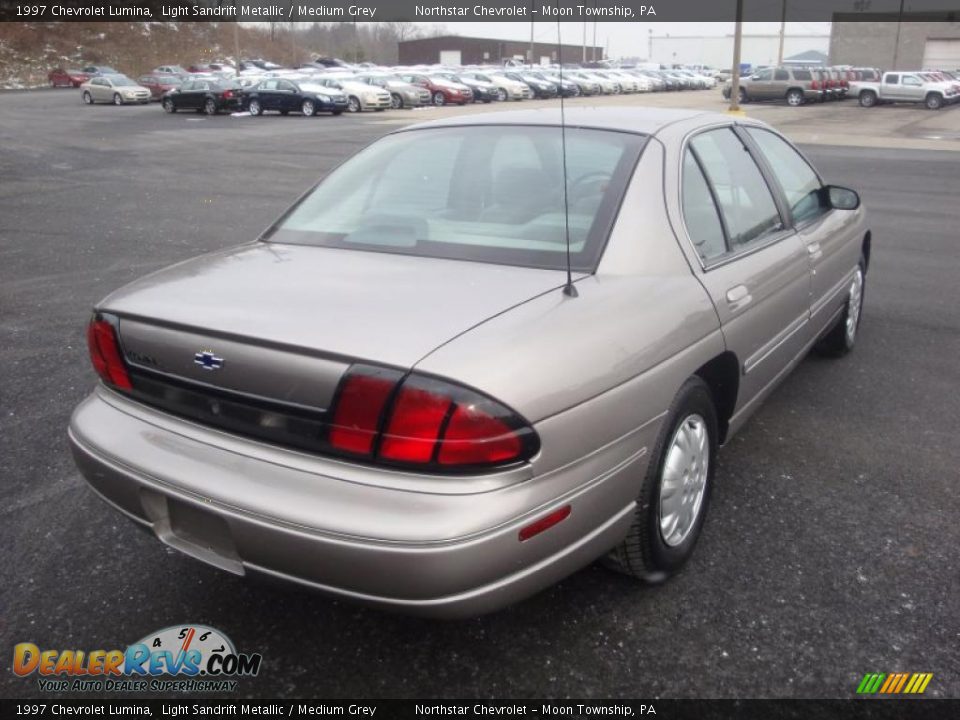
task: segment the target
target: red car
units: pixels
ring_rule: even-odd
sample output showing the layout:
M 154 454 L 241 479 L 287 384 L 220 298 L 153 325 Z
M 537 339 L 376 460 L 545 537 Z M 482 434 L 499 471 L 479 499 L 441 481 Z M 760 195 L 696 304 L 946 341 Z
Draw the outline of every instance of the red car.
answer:
M 59 67 L 52 70 L 48 73 L 48 79 L 52 87 L 78 87 L 89 79 L 90 75 L 82 71 L 73 69 L 66 69 Z
M 462 105 L 473 101 L 473 92 L 469 87 L 440 77 L 419 73 L 406 74 L 401 72 L 398 76 L 402 81 L 427 89 L 431 94 L 432 101 L 434 105 L 454 104 Z
M 183 83 L 183 79 L 174 75 L 155 73 L 140 76 L 137 80 L 138 84 L 150 90 L 151 94 L 151 101 L 159 101 L 166 92 L 179 86 Z

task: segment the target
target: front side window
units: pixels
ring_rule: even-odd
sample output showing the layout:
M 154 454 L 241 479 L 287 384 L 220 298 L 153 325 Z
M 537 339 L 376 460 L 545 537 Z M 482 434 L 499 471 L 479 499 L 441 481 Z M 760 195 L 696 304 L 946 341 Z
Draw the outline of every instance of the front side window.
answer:
M 728 233 L 731 251 L 735 252 L 761 242 L 784 227 L 771 192 L 758 167 L 744 145 L 731 128 L 723 128 L 698 134 L 691 143 L 718 200 Z
M 775 73 L 775 81 L 789 81 L 790 77 L 788 72 L 785 70 L 777 70 Z
M 772 70 L 767 70 L 756 73 L 752 78 L 757 81 L 770 81 L 772 77 Z
M 646 137 L 620 132 L 568 128 L 566 132 L 567 200 L 565 212 L 562 135 L 559 127 L 507 126 L 452 127 L 396 133 L 378 141 L 335 170 L 270 232 L 269 241 L 557 269 L 565 269 L 568 223 L 572 267 L 592 273 L 601 254 L 627 184 Z
M 919 78 L 912 76 L 904 76 L 902 84 L 908 86 L 919 86 L 922 84 Z
M 798 152 L 784 140 L 770 131 L 750 127 L 747 132 L 755 140 L 771 168 L 783 191 L 789 205 L 795 223 L 802 223 L 819 217 L 829 209 L 822 201 L 820 179 L 810 166 Z

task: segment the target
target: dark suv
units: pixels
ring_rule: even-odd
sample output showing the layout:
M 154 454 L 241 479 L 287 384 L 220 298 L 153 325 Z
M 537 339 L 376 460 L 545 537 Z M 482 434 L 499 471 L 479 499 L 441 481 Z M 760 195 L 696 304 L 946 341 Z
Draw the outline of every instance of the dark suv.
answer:
M 810 69 L 795 67 L 778 67 L 759 70 L 750 76 L 740 79 L 739 102 L 785 99 L 790 106 L 799 106 L 806 102 L 822 101 L 824 97 L 824 90 L 822 82 Z M 729 82 L 723 89 L 724 98 L 729 98 L 731 86 Z

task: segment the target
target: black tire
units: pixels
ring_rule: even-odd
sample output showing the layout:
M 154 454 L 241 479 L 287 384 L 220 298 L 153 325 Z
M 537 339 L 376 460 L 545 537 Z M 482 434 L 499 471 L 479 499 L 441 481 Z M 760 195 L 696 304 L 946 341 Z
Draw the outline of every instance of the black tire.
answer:
M 301 112 L 303 116 L 308 117 L 313 117 L 316 113 L 316 107 L 313 101 L 306 99 L 302 103 L 301 108 Z
M 209 98 L 205 101 L 203 110 L 207 115 L 212 116 L 216 115 L 218 111 L 215 100 Z
M 332 115 L 334 116 L 338 116 L 342 114 L 343 112 L 343 110 L 341 109 L 337 109 L 332 111 Z
M 749 102 L 749 97 L 744 89 L 742 87 L 738 89 L 738 104 L 745 104 Z
M 833 327 L 829 330 L 817 344 L 816 349 L 819 354 L 829 357 L 841 357 L 850 353 L 854 348 L 862 315 L 862 310 L 865 296 L 866 278 L 865 258 L 861 257 L 857 270 L 860 278 L 859 306 L 856 310 L 855 322 L 850 323 L 852 308 L 851 303 L 853 286 L 856 281 L 856 275 L 848 288 L 847 298 L 843 311 Z
M 804 103 L 804 95 L 802 91 L 797 89 L 791 89 L 786 94 L 786 100 L 788 104 L 793 107 L 798 107 Z
M 176 108 L 171 98 L 164 98 L 161 103 L 163 108 L 166 112 L 171 114 L 176 112 Z
M 877 103 L 877 96 L 875 92 L 871 90 L 866 90 L 861 92 L 858 99 L 861 107 L 867 108 L 874 107 Z
M 114 93 L 113 98 L 113 104 L 116 105 L 123 105 L 123 100 L 122 96 L 118 93 Z
M 391 109 L 403 109 L 404 105 L 402 97 L 397 93 L 391 93 Z
M 943 105 L 943 96 L 938 93 L 929 93 L 926 97 L 924 105 L 931 110 L 939 110 Z
M 716 463 L 718 424 L 712 393 L 702 379 L 695 376 L 685 382 L 675 397 L 659 435 L 638 496 L 632 524 L 625 539 L 604 558 L 604 564 L 616 571 L 653 583 L 658 583 L 680 570 L 692 554 L 704 523 L 708 508 Z M 682 426 L 698 416 L 702 421 L 707 435 L 706 442 L 708 452 L 706 478 L 700 505 L 688 532 L 678 544 L 671 546 L 663 539 L 660 521 L 660 491 L 663 480 L 663 471 L 672 440 Z
M 252 116 L 259 116 L 263 114 L 263 109 L 261 104 L 259 100 L 254 98 L 249 101 L 248 110 Z
M 85 104 L 92 105 L 94 102 L 91 93 L 88 91 L 84 91 L 82 94 L 82 100 Z

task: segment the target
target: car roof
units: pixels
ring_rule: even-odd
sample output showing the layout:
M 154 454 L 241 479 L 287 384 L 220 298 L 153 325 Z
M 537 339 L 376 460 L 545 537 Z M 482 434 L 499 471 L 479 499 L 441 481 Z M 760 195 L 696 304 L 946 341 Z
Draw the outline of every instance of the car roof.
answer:
M 705 125 L 722 120 L 731 120 L 730 116 L 717 112 L 643 107 L 602 108 L 592 107 L 565 108 L 563 119 L 566 126 L 596 128 L 651 135 L 670 124 L 699 117 Z M 561 112 L 557 107 L 542 109 L 507 111 L 459 116 L 431 121 L 409 126 L 403 130 L 413 130 L 425 128 L 483 125 L 536 125 L 561 126 Z

